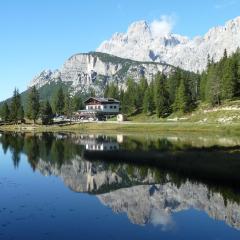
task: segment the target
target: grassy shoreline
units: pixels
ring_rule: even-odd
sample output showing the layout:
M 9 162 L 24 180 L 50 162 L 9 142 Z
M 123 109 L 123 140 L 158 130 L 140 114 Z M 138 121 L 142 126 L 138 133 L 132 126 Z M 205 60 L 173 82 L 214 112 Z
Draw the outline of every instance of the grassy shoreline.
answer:
M 37 124 L 35 125 L 28 124 L 10 125 L 0 125 L 0 131 L 29 132 L 82 132 L 111 133 L 129 133 L 156 134 L 164 132 L 181 133 L 205 133 L 209 134 L 216 133 L 240 135 L 240 123 L 231 123 L 227 124 L 213 123 L 203 123 L 181 122 L 176 123 L 168 122 L 162 122 L 158 123 L 154 122 L 150 123 L 150 122 L 145 123 L 143 122 L 121 122 L 123 123 L 115 122 L 90 122 L 86 123 L 77 123 L 61 125 L 54 125 L 46 126 Z

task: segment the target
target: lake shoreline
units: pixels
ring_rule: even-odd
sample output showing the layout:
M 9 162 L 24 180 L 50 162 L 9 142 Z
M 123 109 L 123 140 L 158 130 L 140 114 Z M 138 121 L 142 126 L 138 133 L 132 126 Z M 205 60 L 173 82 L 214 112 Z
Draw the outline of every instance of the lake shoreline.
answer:
M 236 135 L 240 134 L 240 123 L 221 124 L 213 123 L 197 123 L 183 122 L 175 123 L 163 122 L 159 123 L 153 122 L 116 122 L 112 121 L 110 122 L 86 122 L 82 123 L 62 124 L 47 125 L 35 124 L 36 125 L 30 124 L 6 125 L 0 125 L 0 131 L 17 132 L 74 132 L 78 131 L 83 132 L 109 133 L 150 133 L 171 132 L 175 133 L 179 132 L 188 133 L 209 133 L 207 134 L 215 133 L 232 134 Z

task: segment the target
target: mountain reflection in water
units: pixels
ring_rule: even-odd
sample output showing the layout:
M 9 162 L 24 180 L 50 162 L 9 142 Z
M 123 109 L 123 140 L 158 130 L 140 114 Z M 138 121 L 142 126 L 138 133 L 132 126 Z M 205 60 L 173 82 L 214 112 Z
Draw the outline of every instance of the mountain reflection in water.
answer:
M 33 169 L 38 171 L 45 176 L 52 175 L 60 177 L 66 186 L 76 192 L 84 192 L 96 195 L 101 203 L 111 208 L 116 213 L 126 213 L 130 221 L 135 224 L 144 225 L 149 224 L 160 225 L 163 230 L 171 229 L 175 224 L 171 214 L 192 208 L 204 211 L 211 218 L 223 221 L 230 226 L 240 230 L 240 194 L 238 189 L 240 164 L 240 149 L 238 139 L 227 140 L 224 145 L 220 145 L 218 140 L 212 142 L 205 138 L 197 139 L 188 139 L 172 137 L 156 138 L 136 136 L 113 136 L 45 133 L 37 134 L 1 133 L 0 142 L 5 153 L 10 150 L 12 154 L 13 165 L 17 168 L 20 163 L 20 154 L 24 153 L 27 157 L 29 163 Z

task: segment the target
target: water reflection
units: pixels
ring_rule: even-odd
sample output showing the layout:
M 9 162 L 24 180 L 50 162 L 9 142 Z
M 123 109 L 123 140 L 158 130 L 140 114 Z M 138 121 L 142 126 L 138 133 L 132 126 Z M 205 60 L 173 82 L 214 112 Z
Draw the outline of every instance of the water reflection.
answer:
M 170 230 L 176 226 L 171 214 L 194 208 L 205 212 L 211 218 L 223 221 L 230 226 L 240 230 L 240 194 L 238 190 L 240 163 L 240 149 L 237 142 L 228 140 L 226 145 L 206 144 L 207 140 L 203 138 L 202 143 L 178 139 L 171 137 L 148 138 L 139 136 L 111 136 L 43 133 L 39 134 L 14 134 L 6 133 L 0 135 L 0 142 L 5 154 L 9 149 L 12 154 L 12 159 L 15 169 L 20 165 L 20 153 L 26 154 L 29 163 L 34 171 L 38 171 L 45 176 L 52 175 L 60 177 L 71 190 L 77 192 L 85 192 L 96 195 L 103 205 L 110 207 L 115 213 L 126 213 L 131 223 L 142 225 L 150 224 L 161 227 L 164 231 Z
M 116 139 L 108 136 L 98 135 L 82 135 L 79 137 L 79 141 L 78 143 L 85 146 L 85 150 L 92 151 L 114 151 L 119 150 L 119 147 L 118 138 Z

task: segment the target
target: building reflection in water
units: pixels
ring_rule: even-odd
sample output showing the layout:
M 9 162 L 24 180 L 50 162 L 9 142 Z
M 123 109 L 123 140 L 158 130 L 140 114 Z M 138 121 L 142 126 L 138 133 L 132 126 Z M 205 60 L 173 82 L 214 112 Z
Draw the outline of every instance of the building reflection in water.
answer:
M 100 202 L 117 213 L 126 213 L 131 223 L 142 225 L 150 224 L 160 226 L 162 230 L 171 230 L 175 225 L 173 217 L 175 213 L 191 209 L 196 209 L 207 213 L 209 217 L 223 221 L 236 229 L 240 229 L 240 190 L 227 185 L 227 177 L 231 178 L 232 172 L 240 168 L 237 164 L 229 174 L 229 169 L 224 168 L 224 161 L 228 159 L 228 164 L 235 163 L 240 156 L 238 146 L 199 148 L 179 143 L 175 144 L 165 139 L 158 139 L 149 143 L 142 140 L 127 138 L 121 136 L 83 135 L 49 134 L 35 135 L 1 134 L 0 141 L 5 153 L 9 148 L 13 155 L 13 163 L 18 166 L 21 152 L 28 157 L 28 161 L 34 170 L 38 170 L 45 176 L 53 175 L 61 178 L 66 186 L 73 191 L 87 193 L 96 195 Z M 192 165 L 188 172 L 182 173 L 182 169 L 186 169 L 186 163 L 199 164 L 205 160 L 209 162 L 216 161 L 223 164 L 222 169 L 220 164 L 217 169 L 211 169 L 212 172 L 219 170 L 219 174 L 223 174 L 224 182 L 219 181 L 222 175 L 212 181 L 202 174 L 201 168 L 197 165 L 198 172 L 197 180 L 195 174 L 188 173 L 196 169 Z M 172 161 L 178 161 L 180 172 L 163 169 L 156 164 L 147 165 L 145 160 L 143 164 L 136 164 L 136 157 L 143 155 L 145 159 L 152 154 L 146 146 L 155 151 L 159 148 L 160 157 L 157 161 L 169 162 L 168 157 L 172 157 Z M 83 151 L 100 152 L 95 156 L 107 156 L 100 153 L 105 151 L 110 154 L 114 161 L 106 161 L 98 159 L 85 159 Z M 125 162 L 118 161 L 112 152 L 124 150 Z M 139 149 L 144 146 L 145 150 L 139 154 Z M 127 140 L 127 149 L 123 147 Z M 197 163 L 198 154 L 201 158 Z
M 116 139 L 112 137 L 99 135 L 82 135 L 81 137 L 80 144 L 85 146 L 85 150 L 92 151 L 114 151 L 119 150 L 119 145 L 118 141 L 122 141 L 122 137 L 119 135 Z

